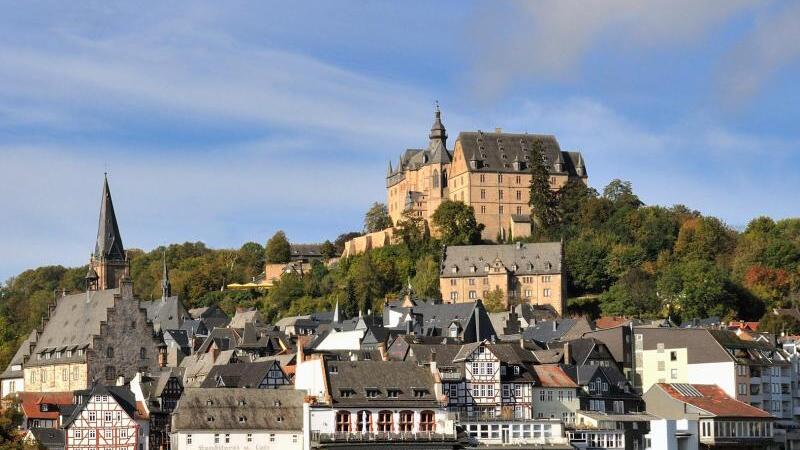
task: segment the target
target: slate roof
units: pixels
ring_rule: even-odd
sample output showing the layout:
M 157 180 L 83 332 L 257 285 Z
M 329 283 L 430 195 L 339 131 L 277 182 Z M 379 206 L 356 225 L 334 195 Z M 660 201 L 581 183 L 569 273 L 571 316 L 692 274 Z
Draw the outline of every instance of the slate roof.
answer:
M 542 387 L 578 387 L 574 380 L 567 375 L 561 367 L 557 365 L 542 364 L 540 365 L 534 365 L 533 370 L 537 379 Z
M 238 344 L 238 348 L 249 349 L 259 349 L 264 348 L 271 349 L 275 352 L 293 348 L 289 339 L 282 331 L 261 326 L 257 326 L 251 322 L 247 322 L 242 330 L 241 339 Z
M 412 308 L 412 313 L 421 315 L 422 319 L 421 327 L 424 335 L 439 335 L 446 334 L 446 330 L 454 321 L 458 322 L 461 330 L 465 330 L 473 316 L 478 304 L 478 302 L 446 304 L 426 303 L 422 302 Z M 488 336 L 495 333 L 487 314 L 481 324 L 482 332 Z
M 191 317 L 179 300 L 177 296 L 140 302 L 140 306 L 145 308 L 148 320 L 153 323 L 154 330 L 157 332 L 169 329 L 179 329 L 183 321 Z
M 311 243 L 309 244 L 290 244 L 290 252 L 292 258 L 322 258 L 322 244 L 318 243 Z
M 109 188 L 107 178 L 105 178 L 103 187 L 97 237 L 95 250 L 93 256 L 99 260 L 125 260 L 125 254 Z
M 234 354 L 234 350 L 226 350 L 220 352 L 216 359 L 212 353 L 196 353 L 185 358 L 181 362 L 181 367 L 184 368 L 183 381 L 185 386 L 198 387 L 202 382 L 214 366 L 223 365 L 228 364 L 231 360 L 235 360 Z
M 689 404 L 708 412 L 712 415 L 718 417 L 739 417 L 762 418 L 773 418 L 770 414 L 760 409 L 732 398 L 725 393 L 721 388 L 716 385 L 692 384 L 676 384 L 658 383 L 657 386 L 672 397 L 678 400 Z M 691 389 L 685 389 L 686 385 Z
M 246 310 L 237 310 L 234 316 L 230 321 L 228 325 L 229 328 L 244 328 L 246 323 L 251 322 L 259 323 L 262 321 L 260 313 L 255 309 L 248 309 Z
M 100 326 L 107 318 L 107 309 L 114 307 L 114 296 L 119 293 L 119 289 L 109 289 L 69 295 L 59 298 L 50 319 L 39 337 L 36 347 L 26 365 L 52 364 L 55 360 L 38 360 L 36 355 L 46 351 L 65 350 L 91 347 L 94 335 L 100 335 Z M 72 358 L 68 358 L 64 355 L 58 362 L 82 361 L 85 357 L 79 357 L 74 352 Z
M 197 350 L 196 353 L 206 353 L 212 344 L 216 344 L 217 348 L 223 351 L 235 349 L 239 343 L 241 336 L 237 330 L 230 328 L 215 328 L 203 342 Z
M 530 168 L 530 151 L 536 143 L 540 143 L 544 149 L 545 162 L 551 174 L 566 174 L 570 176 L 580 176 L 578 168 L 582 168 L 583 176 L 587 175 L 581 152 L 570 152 L 562 151 L 556 138 L 551 135 L 543 135 L 489 132 L 476 131 L 478 132 L 462 132 L 458 134 L 456 146 L 460 143 L 464 157 L 468 161 L 474 158 L 481 162 L 475 167 L 468 164 L 468 169 L 473 172 L 528 172 Z M 561 171 L 557 170 L 558 162 L 562 164 Z M 519 161 L 520 165 L 515 168 L 514 161 Z
M 225 312 L 221 310 L 218 306 L 213 305 L 209 307 L 193 308 L 188 311 L 190 316 L 195 319 L 200 319 L 206 326 L 209 332 L 210 331 L 217 327 L 226 327 L 230 321 L 230 319 Z
M 572 319 L 574 318 L 566 318 L 553 321 L 542 321 L 530 326 L 522 332 L 523 338 L 527 341 L 534 341 L 545 344 L 550 342 L 569 338 L 573 336 L 578 338 L 583 332 L 591 330 L 587 320 L 583 318 Z
M 175 342 L 178 346 L 182 348 L 186 348 L 190 347 L 189 341 L 188 334 L 186 330 L 173 330 L 164 331 L 165 342 L 169 339 Z
M 22 378 L 24 374 L 23 370 L 12 370 L 12 367 L 16 365 L 22 366 L 26 359 L 31 353 L 31 345 L 37 343 L 38 334 L 37 330 L 33 330 L 22 343 L 12 358 L 4 372 L 0 375 L 0 379 L 15 378 Z
M 262 361 L 264 362 L 237 363 L 222 365 L 212 367 L 201 386 L 203 388 L 211 388 L 218 387 L 218 376 L 222 380 L 224 387 L 233 388 L 257 388 L 267 375 L 268 371 L 276 365 L 280 368 L 280 363 L 273 361 Z
M 501 245 L 482 245 L 450 246 L 445 248 L 441 271 L 441 278 L 451 278 L 485 276 L 490 272 L 490 268 L 498 259 L 507 271 L 511 272 L 518 276 L 523 275 L 560 274 L 562 270 L 562 245 L 559 241 L 548 243 L 524 243 Z
M 49 449 L 65 448 L 65 435 L 64 430 L 53 428 L 32 428 L 28 430 L 38 443 Z
M 326 361 L 326 369 L 331 398 L 334 406 L 343 406 L 354 407 L 359 406 L 390 407 L 439 407 L 435 395 L 435 380 L 430 368 L 419 365 L 412 361 L 372 361 Z M 378 395 L 374 398 L 367 398 L 367 389 L 378 390 Z M 388 398 L 389 390 L 398 390 L 397 398 Z M 415 389 L 426 391 L 423 397 L 415 397 Z
M 296 431 L 300 434 L 303 428 L 303 400 L 306 392 L 292 389 L 283 390 L 243 389 L 190 388 L 185 390 L 173 414 L 172 421 L 172 431 L 197 430 L 259 430 Z

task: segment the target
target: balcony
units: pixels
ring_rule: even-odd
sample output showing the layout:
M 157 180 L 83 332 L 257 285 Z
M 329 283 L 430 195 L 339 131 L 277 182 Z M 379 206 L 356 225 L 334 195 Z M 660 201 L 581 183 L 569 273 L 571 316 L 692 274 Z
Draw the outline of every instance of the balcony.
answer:
M 311 432 L 311 438 L 312 442 L 323 443 L 336 443 L 387 442 L 450 442 L 455 441 L 456 437 L 454 433 L 417 432 L 419 433 L 407 432 L 381 432 L 371 433 L 349 432 L 322 433 L 318 432 Z

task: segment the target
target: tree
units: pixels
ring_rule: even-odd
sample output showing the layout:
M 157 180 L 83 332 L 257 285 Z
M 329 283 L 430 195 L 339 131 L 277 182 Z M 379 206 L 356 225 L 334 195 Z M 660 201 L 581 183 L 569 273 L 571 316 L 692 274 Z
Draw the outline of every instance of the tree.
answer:
M 550 186 L 550 174 L 545 157 L 545 152 L 542 142 L 535 141 L 530 152 L 530 168 L 531 176 L 529 205 L 531 206 L 531 219 L 534 226 L 534 236 L 538 238 L 546 237 L 551 233 L 553 228 L 559 221 L 558 216 L 557 199 L 556 195 Z
M 329 259 L 333 258 L 337 256 L 336 248 L 330 240 L 327 240 L 322 243 L 320 251 L 322 255 L 325 259 Z
M 792 316 L 782 314 L 778 315 L 769 310 L 760 320 L 758 326 L 758 331 L 770 333 L 777 336 L 788 335 L 795 335 L 800 333 L 800 320 Z
M 705 260 L 680 261 L 667 269 L 659 278 L 657 285 L 659 294 L 663 300 L 670 304 L 670 308 L 684 320 L 716 316 L 723 319 L 733 317 L 736 311 L 737 299 L 726 272 L 713 262 Z
M 387 206 L 382 203 L 375 202 L 367 212 L 366 212 L 364 220 L 364 229 L 365 233 L 370 233 L 380 231 L 392 227 L 392 221 L 389 215 Z
M 715 260 L 718 256 L 731 254 L 735 246 L 736 238 L 735 232 L 729 228 L 718 219 L 714 217 L 700 217 L 686 220 L 680 228 L 674 248 L 676 255 L 684 259 L 694 259 Z
M 268 241 L 266 247 L 266 261 L 269 263 L 288 263 L 291 258 L 291 247 L 285 233 L 281 230 L 278 230 Z
M 474 212 L 474 208 L 459 201 L 446 200 L 439 205 L 432 217 L 433 224 L 440 233 L 443 245 L 467 245 L 480 243 L 481 235 L 484 225 L 477 223 Z
M 643 205 L 640 199 L 633 192 L 631 181 L 625 181 L 618 179 L 614 179 L 603 189 L 603 197 L 609 200 L 617 207 L 628 207 L 637 208 Z
M 600 293 L 607 289 L 613 282 L 613 278 L 608 272 L 606 262 L 612 246 L 609 237 L 593 233 L 586 233 L 566 243 L 565 252 L 566 261 L 570 276 L 571 291 L 578 294 L 593 293 Z
M 560 232 L 561 236 L 573 236 L 577 234 L 580 225 L 582 213 L 587 202 L 591 199 L 596 199 L 598 195 L 596 190 L 587 186 L 582 180 L 569 180 L 557 193 L 557 206 L 558 216 L 560 220 Z
M 416 266 L 415 274 L 411 281 L 414 292 L 421 297 L 441 300 L 439 274 L 439 263 L 432 255 L 426 255 L 417 261 Z
M 492 290 L 485 295 L 483 303 L 486 311 L 491 313 L 496 312 L 501 312 L 506 309 L 505 300 L 505 293 L 498 287 L 494 287 L 496 288 Z
M 357 237 L 362 236 L 362 232 L 348 232 L 339 235 L 333 243 L 336 251 L 336 254 L 339 255 L 343 254 L 345 247 L 345 243 Z
M 238 262 L 245 273 L 245 277 L 248 279 L 258 274 L 264 270 L 265 254 L 265 250 L 263 246 L 255 242 L 247 242 L 238 250 Z
M 640 318 L 651 318 L 660 316 L 661 306 L 656 294 L 656 284 L 653 276 L 643 271 L 637 267 L 633 267 L 624 274 L 608 291 L 601 295 L 601 307 L 604 314 Z
M 344 319 L 345 318 L 357 317 L 359 310 L 359 302 L 356 296 L 356 291 L 352 280 L 348 278 L 345 288 L 344 302 L 340 306 L 340 311 Z

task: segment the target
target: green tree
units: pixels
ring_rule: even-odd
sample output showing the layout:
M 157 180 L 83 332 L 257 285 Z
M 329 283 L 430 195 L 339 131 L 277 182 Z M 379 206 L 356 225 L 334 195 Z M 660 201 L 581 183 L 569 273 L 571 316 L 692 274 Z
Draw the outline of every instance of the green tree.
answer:
M 690 260 L 679 262 L 667 269 L 659 278 L 657 282 L 658 291 L 662 301 L 668 303 L 671 310 L 685 320 L 715 316 L 725 319 L 735 316 L 737 301 L 735 292 L 725 271 L 713 262 L 706 260 Z
M 782 315 L 774 314 L 771 310 L 760 319 L 758 326 L 758 331 L 761 332 L 771 333 L 777 336 L 788 335 L 797 335 L 800 331 L 800 320 L 792 316 L 781 314 Z
M 603 189 L 603 197 L 612 202 L 615 206 L 619 207 L 623 206 L 628 207 L 637 208 L 643 205 L 640 199 L 633 192 L 631 181 L 625 181 L 618 179 L 614 179 Z
M 504 299 L 505 295 L 503 291 L 497 287 L 496 288 L 488 292 L 484 297 L 483 305 L 487 312 L 503 312 L 506 308 Z
M 612 246 L 611 240 L 607 236 L 594 233 L 586 233 L 566 243 L 565 250 L 565 256 L 570 278 L 570 291 L 578 295 L 589 293 L 601 293 L 613 283 L 614 279 L 608 272 L 606 261 Z
M 545 156 L 545 150 L 541 142 L 536 140 L 530 151 L 530 169 L 531 177 L 529 201 L 531 208 L 531 219 L 534 227 L 533 234 L 538 239 L 547 238 L 559 221 L 556 193 L 550 188 L 550 173 Z
M 439 205 L 432 217 L 433 224 L 441 235 L 441 240 L 444 245 L 466 245 L 479 243 L 481 239 L 481 232 L 485 226 L 476 222 L 473 206 L 466 206 L 463 202 L 457 201 L 446 200 Z
M 430 255 L 427 255 L 417 260 L 415 274 L 411 282 L 414 292 L 421 297 L 441 300 L 439 273 L 439 264 L 436 258 Z
M 291 258 L 291 247 L 285 233 L 281 230 L 279 230 L 269 239 L 266 245 L 266 261 L 269 263 L 288 263 Z
M 324 258 L 329 259 L 336 257 L 337 255 L 336 247 L 334 245 L 330 240 L 325 240 L 321 246 L 321 253 Z
M 345 290 L 344 300 L 342 304 L 340 304 L 340 311 L 344 318 L 348 318 L 357 317 L 360 307 L 355 288 L 352 280 L 348 279 L 346 283 Z
M 606 292 L 600 296 L 602 312 L 607 315 L 615 315 L 636 318 L 652 318 L 659 317 L 661 312 L 661 305 L 656 294 L 656 284 L 653 276 L 636 267 L 629 270 Z
M 596 190 L 588 186 L 582 180 L 569 180 L 557 193 L 557 211 L 560 222 L 559 228 L 561 236 L 570 237 L 577 235 L 580 227 L 582 215 L 588 201 L 598 198 L 598 194 Z
M 386 205 L 382 203 L 375 202 L 365 214 L 364 223 L 364 232 L 369 233 L 380 231 L 392 227 L 392 221 L 389 215 L 388 209 Z
M 684 259 L 697 259 L 714 260 L 719 256 L 731 255 L 736 241 L 736 233 L 715 217 L 700 217 L 686 220 L 680 228 L 674 249 L 676 255 Z
M 362 232 L 348 232 L 339 235 L 334 241 L 334 246 L 336 250 L 336 255 L 341 255 L 344 251 L 346 242 L 357 237 L 362 236 Z

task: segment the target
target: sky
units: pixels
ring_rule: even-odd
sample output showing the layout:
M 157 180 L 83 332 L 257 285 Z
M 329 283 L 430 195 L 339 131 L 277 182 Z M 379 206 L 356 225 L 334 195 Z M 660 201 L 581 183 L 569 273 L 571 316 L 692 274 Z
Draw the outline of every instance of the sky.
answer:
M 107 174 L 125 247 L 149 250 L 163 244 L 199 240 L 214 248 L 237 248 L 247 241 L 264 242 L 280 228 L 295 242 L 319 242 L 362 227 L 363 214 L 374 201 L 385 201 L 385 168 L 406 148 L 425 147 L 437 99 L 452 143 L 459 131 L 490 130 L 554 134 L 563 149 L 583 151 L 591 185 L 599 190 L 614 178 L 629 180 L 645 204 L 684 204 L 739 228 L 760 214 L 780 218 L 797 216 L 795 198 L 800 187 L 800 87 L 800 3 L 788 1 L 682 0 L 405 1 L 191 2 L 0 2 L 0 281 L 40 264 L 85 265 L 95 241 L 103 173 Z

